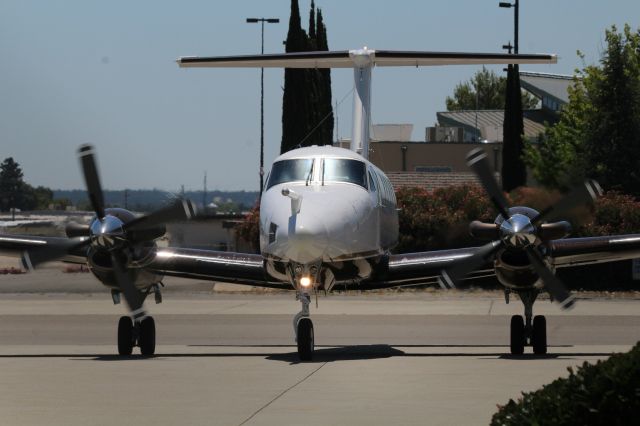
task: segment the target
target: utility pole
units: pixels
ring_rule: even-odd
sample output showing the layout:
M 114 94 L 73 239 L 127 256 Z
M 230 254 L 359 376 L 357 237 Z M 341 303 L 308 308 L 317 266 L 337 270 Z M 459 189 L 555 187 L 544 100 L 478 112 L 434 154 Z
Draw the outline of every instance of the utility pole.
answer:
M 260 167 L 259 171 L 260 189 L 260 196 L 262 195 L 264 184 L 263 176 L 264 178 L 264 68 L 261 68 L 261 94 L 260 109 L 261 113 L 260 132 Z M 279 23 L 279 18 L 247 18 L 246 23 L 261 23 L 261 54 L 264 54 L 264 26 L 265 22 L 270 23 Z
M 202 203 L 203 205 L 203 213 L 207 214 L 206 213 L 207 207 L 206 203 L 207 185 L 207 173 L 205 170 L 204 174 L 203 189 Z

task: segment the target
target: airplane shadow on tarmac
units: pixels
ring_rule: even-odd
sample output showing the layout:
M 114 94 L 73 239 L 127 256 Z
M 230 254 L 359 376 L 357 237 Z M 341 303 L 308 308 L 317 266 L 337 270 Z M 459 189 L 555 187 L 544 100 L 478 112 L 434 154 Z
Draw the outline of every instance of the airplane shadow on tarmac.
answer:
M 536 355 L 529 353 L 522 355 L 512 355 L 508 353 L 490 352 L 467 352 L 459 351 L 455 352 L 445 351 L 436 352 L 432 351 L 416 352 L 415 349 L 423 348 L 478 348 L 487 347 L 496 348 L 501 346 L 490 345 L 397 345 L 401 347 L 414 349 L 410 352 L 406 352 L 393 346 L 385 344 L 370 344 L 368 345 L 316 346 L 314 353 L 313 360 L 304 362 L 311 363 L 322 363 L 357 360 L 380 359 L 395 357 L 417 357 L 432 358 L 459 357 L 483 359 L 525 360 L 537 360 L 561 358 L 570 359 L 577 357 L 610 356 L 610 352 L 574 352 L 550 353 L 543 355 Z M 140 361 L 153 359 L 182 358 L 228 358 L 232 357 L 263 358 L 273 361 L 287 362 L 291 364 L 301 363 L 294 345 L 245 345 L 239 347 L 250 348 L 259 348 L 290 347 L 293 351 L 284 353 L 274 353 L 267 350 L 249 353 L 236 351 L 204 353 L 159 353 L 153 356 L 143 356 L 139 355 L 123 356 L 112 354 L 0 354 L 0 359 L 23 358 L 67 358 L 74 361 Z M 237 348 L 237 345 L 191 345 L 195 347 Z M 561 347 L 570 347 L 569 344 Z

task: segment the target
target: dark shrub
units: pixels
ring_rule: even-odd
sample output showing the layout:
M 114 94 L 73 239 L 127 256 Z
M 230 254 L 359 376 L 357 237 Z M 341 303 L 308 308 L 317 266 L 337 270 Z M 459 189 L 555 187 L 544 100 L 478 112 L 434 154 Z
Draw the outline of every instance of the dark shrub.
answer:
M 557 379 L 536 392 L 524 393 L 518 402 L 511 400 L 493 416 L 491 424 L 495 426 L 502 425 L 640 425 L 640 342 L 628 353 L 614 355 L 604 361 L 599 361 L 594 365 L 586 362 L 574 372 L 572 368 L 568 368 L 570 377 Z

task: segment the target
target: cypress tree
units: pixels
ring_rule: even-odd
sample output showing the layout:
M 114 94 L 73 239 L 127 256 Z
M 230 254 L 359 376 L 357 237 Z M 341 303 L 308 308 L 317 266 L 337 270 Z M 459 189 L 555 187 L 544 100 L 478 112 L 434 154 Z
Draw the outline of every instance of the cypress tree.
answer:
M 320 119 L 325 119 L 321 126 L 321 144 L 332 144 L 333 140 L 333 135 L 334 119 L 332 107 L 331 77 L 329 69 L 319 69 L 321 77 L 320 88 L 321 98 L 319 108 L 321 112 Z M 317 50 L 322 51 L 329 51 L 326 30 L 323 20 L 322 11 L 318 8 L 317 15 Z
M 321 76 L 320 69 L 305 69 L 306 87 L 306 94 L 305 99 L 309 113 L 307 123 L 307 132 L 304 139 L 300 142 L 302 146 L 323 145 L 321 128 L 317 125 L 322 121 L 322 112 L 320 107 L 322 96 Z M 307 51 L 317 51 L 317 43 L 316 10 L 314 1 L 312 0 L 309 13 L 309 32 L 307 42 Z
M 283 126 L 281 148 L 281 153 L 285 152 L 300 146 L 332 144 L 333 135 L 333 118 L 331 104 L 331 82 L 329 69 L 285 69 L 285 81 L 283 99 Z M 286 44 L 286 52 L 297 52 L 321 50 L 328 50 L 326 31 L 320 10 L 316 10 L 314 2 L 312 0 L 309 16 L 309 36 L 301 27 L 298 0 L 291 0 L 291 13 Z
M 502 179 L 502 187 L 504 191 L 509 192 L 517 187 L 526 185 L 526 168 L 523 159 L 524 148 L 523 137 L 524 131 L 520 81 L 519 76 L 519 69 L 518 65 L 508 65 L 508 71 L 506 89 L 504 119 L 503 126 Z
M 295 148 L 306 135 L 306 124 L 308 115 L 307 106 L 304 98 L 305 88 L 305 69 L 286 69 L 285 71 L 285 79 L 283 99 L 282 134 L 281 148 L 280 152 L 283 153 Z M 307 51 L 308 36 L 301 26 L 301 22 L 298 4 L 298 0 L 291 0 L 291 12 L 285 50 L 287 53 Z
M 309 17 L 309 45 L 308 47 L 311 52 L 317 50 L 316 42 L 317 38 L 316 18 L 315 20 L 316 13 L 315 4 L 313 0 L 311 2 Z

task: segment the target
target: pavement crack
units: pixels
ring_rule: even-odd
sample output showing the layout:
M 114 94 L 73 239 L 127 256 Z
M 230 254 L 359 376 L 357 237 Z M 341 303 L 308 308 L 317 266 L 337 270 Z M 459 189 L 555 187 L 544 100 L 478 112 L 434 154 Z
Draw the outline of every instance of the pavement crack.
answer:
M 217 309 L 215 309 L 210 313 L 212 314 L 216 314 L 227 311 L 231 310 L 248 305 L 250 303 L 248 302 L 243 302 L 245 303 L 241 303 L 234 305 Z
M 492 308 L 494 303 L 494 300 L 490 300 L 490 304 L 489 308 L 488 313 L 487 315 L 491 315 Z
M 304 382 L 308 379 L 328 363 L 324 362 L 317 368 L 300 380 L 288 388 L 283 391 L 264 405 L 257 410 L 250 416 L 238 425 L 240 426 L 244 425 L 251 420 L 258 414 L 287 393 L 296 387 Z

